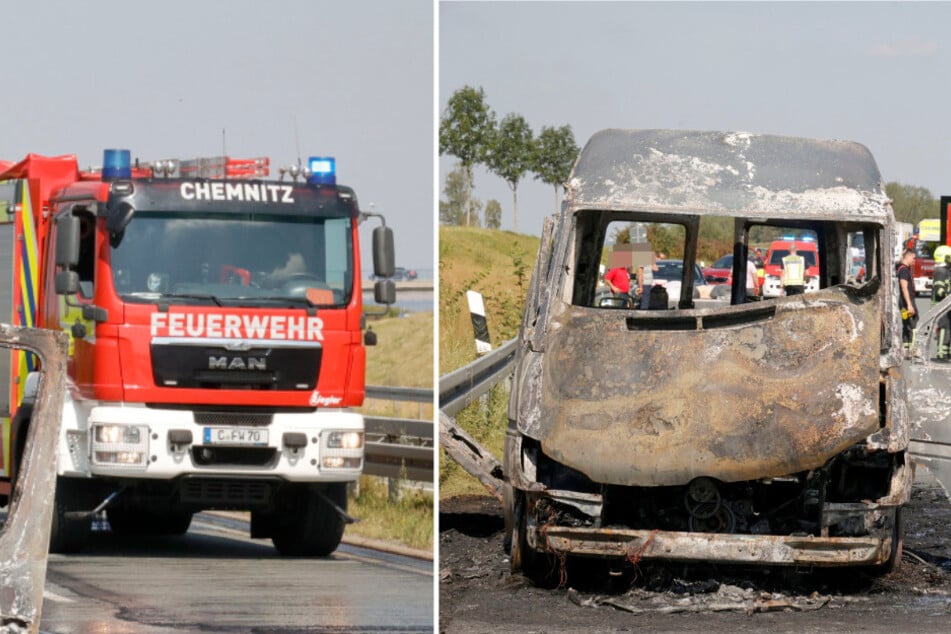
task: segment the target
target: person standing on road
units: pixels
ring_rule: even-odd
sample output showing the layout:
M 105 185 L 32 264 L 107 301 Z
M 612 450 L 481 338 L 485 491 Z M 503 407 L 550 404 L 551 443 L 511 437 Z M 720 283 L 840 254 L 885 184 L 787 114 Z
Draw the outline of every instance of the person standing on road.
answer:
M 603 279 L 613 293 L 622 296 L 630 297 L 629 293 L 630 289 L 630 275 L 632 272 L 632 267 L 619 267 L 611 269 L 605 274 Z
M 754 256 L 749 256 L 746 265 L 746 282 L 745 284 L 747 297 L 754 297 L 757 293 L 757 264 Z
M 790 244 L 789 253 L 782 260 L 783 271 L 782 278 L 782 282 L 787 296 L 802 294 L 804 291 L 805 277 L 805 259 L 797 253 L 797 249 L 795 244 Z
M 911 343 L 914 329 L 917 323 L 917 312 L 912 298 L 913 278 L 912 267 L 916 258 L 914 251 L 906 248 L 897 269 L 897 273 L 899 284 L 899 307 L 902 318 L 902 339 L 906 349 Z

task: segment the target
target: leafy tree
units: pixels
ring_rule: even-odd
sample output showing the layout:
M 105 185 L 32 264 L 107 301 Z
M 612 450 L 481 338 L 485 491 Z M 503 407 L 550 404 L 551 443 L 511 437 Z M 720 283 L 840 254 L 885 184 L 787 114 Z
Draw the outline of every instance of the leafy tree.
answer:
M 463 170 L 466 188 L 466 226 L 471 223 L 472 206 L 471 195 L 473 184 L 473 166 L 484 162 L 491 142 L 495 125 L 495 114 L 485 102 L 484 89 L 465 86 L 452 94 L 440 121 L 439 136 L 439 144 L 440 154 L 448 154 L 458 158 Z
M 555 197 L 555 211 L 558 211 L 558 187 L 563 186 L 569 175 L 580 150 L 575 141 L 570 124 L 558 128 L 543 126 L 535 144 L 535 157 L 533 170 L 535 178 L 554 187 Z
M 513 230 L 517 232 L 517 190 L 519 182 L 532 167 L 534 155 L 533 134 L 530 126 L 521 115 L 510 113 L 503 118 L 495 132 L 486 163 L 489 169 L 506 181 L 513 193 Z
M 484 214 L 485 220 L 485 227 L 491 229 L 499 229 L 501 225 L 502 209 L 501 203 L 497 200 L 491 199 L 486 202 Z
M 897 182 L 886 183 L 886 193 L 891 199 L 896 220 L 911 223 L 915 225 L 923 219 L 938 217 L 940 201 L 932 196 L 929 190 L 922 187 L 904 185 Z
M 481 201 L 471 197 L 471 189 L 467 188 L 464 168 L 458 163 L 446 176 L 446 180 L 443 191 L 445 198 L 439 200 L 439 209 L 440 223 L 447 225 L 462 225 L 467 224 L 467 215 L 471 215 L 471 219 L 477 227 L 479 223 L 479 212 L 482 206 Z

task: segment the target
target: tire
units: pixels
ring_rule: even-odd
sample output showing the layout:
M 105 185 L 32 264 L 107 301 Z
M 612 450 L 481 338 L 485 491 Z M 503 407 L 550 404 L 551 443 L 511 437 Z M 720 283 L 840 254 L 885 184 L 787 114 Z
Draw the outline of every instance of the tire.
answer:
M 511 550 L 510 554 L 511 570 L 513 574 L 520 572 L 538 586 L 545 588 L 551 588 L 556 586 L 559 580 L 558 569 L 558 563 L 552 555 L 544 552 L 537 551 L 528 544 L 527 535 L 527 513 L 524 495 L 516 492 L 516 497 L 514 513 L 514 534 L 511 538 Z
M 161 514 L 134 508 L 113 508 L 107 510 L 107 515 L 112 532 L 118 535 L 181 535 L 187 532 L 191 522 L 193 513 L 186 511 L 168 511 Z
M 65 515 L 71 511 L 89 510 L 92 508 L 87 502 L 88 495 L 81 481 L 69 478 L 57 477 L 52 522 L 51 527 L 49 552 L 54 553 L 66 554 L 79 552 L 84 548 L 90 534 L 92 518 L 78 519 L 67 519 Z
M 904 524 L 902 510 L 899 506 L 895 511 L 894 527 L 892 537 L 892 543 L 889 558 L 881 567 L 881 572 L 885 574 L 896 572 L 900 569 L 903 553 L 904 531 Z
M 335 504 L 345 511 L 347 507 L 346 483 L 334 483 L 321 490 L 311 487 L 301 487 L 294 496 L 295 502 L 289 508 L 285 506 L 270 518 L 273 522 L 271 539 L 275 547 L 281 555 L 302 557 L 327 556 L 336 550 L 340 543 L 344 532 L 345 522 L 338 512 L 320 495 L 319 490 Z

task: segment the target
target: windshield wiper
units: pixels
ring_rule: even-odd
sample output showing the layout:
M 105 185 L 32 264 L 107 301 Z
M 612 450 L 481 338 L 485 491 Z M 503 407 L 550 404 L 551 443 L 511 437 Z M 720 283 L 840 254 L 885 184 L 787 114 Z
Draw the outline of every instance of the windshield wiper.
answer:
M 210 300 L 214 302 L 217 306 L 222 307 L 223 305 L 219 299 L 219 298 L 211 294 L 183 293 L 161 293 L 159 296 L 160 299 L 187 299 Z
M 310 300 L 305 297 L 275 296 L 241 296 L 233 298 L 233 299 L 245 302 L 285 302 L 293 304 L 305 304 L 310 307 L 317 307 L 319 304 L 313 304 Z

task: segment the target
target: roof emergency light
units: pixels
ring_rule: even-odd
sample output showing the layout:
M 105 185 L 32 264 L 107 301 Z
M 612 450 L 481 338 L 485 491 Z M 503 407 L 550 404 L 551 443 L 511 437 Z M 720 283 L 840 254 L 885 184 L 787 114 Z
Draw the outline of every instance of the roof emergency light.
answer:
M 132 174 L 131 165 L 130 151 L 125 149 L 105 149 L 101 176 L 103 180 L 130 179 Z
M 309 157 L 308 164 L 310 173 L 307 183 L 314 185 L 336 185 L 335 161 L 335 157 Z

